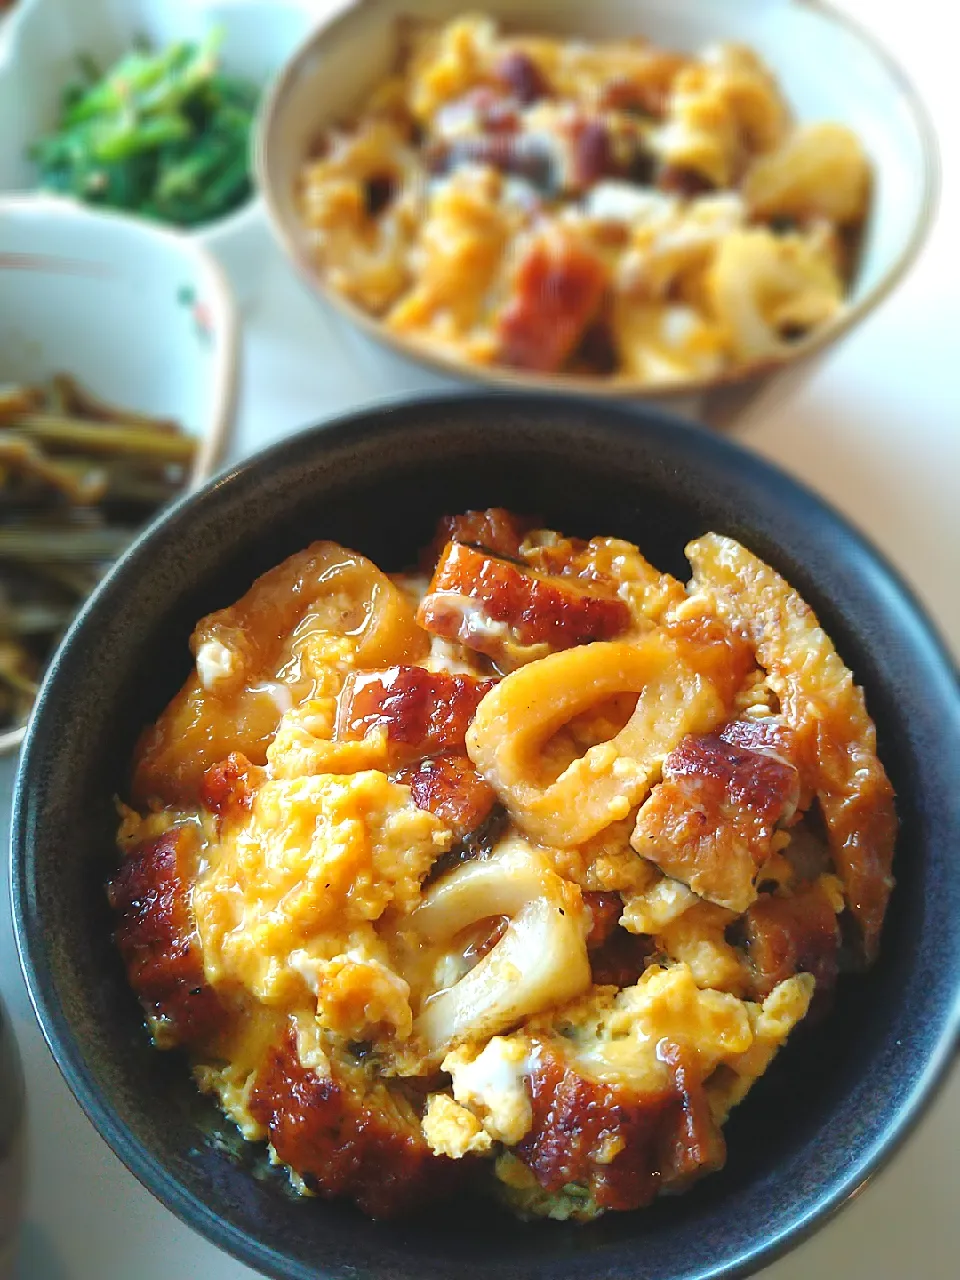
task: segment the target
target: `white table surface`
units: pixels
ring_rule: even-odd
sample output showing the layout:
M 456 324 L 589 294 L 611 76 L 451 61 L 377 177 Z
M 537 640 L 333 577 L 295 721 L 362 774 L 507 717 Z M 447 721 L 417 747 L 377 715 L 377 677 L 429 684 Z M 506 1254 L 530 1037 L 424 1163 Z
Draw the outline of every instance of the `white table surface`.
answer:
M 921 85 L 940 132 L 945 178 L 940 217 L 924 255 L 905 284 L 804 386 L 736 434 L 746 443 L 819 490 L 868 533 L 910 580 L 958 654 L 960 650 L 960 247 L 960 100 L 952 7 L 933 0 L 848 0 L 848 6 L 882 35 Z M 30 1182 L 18 1280 L 245 1280 L 255 1274 L 202 1241 L 143 1190 L 94 1132 L 61 1080 L 35 1024 L 16 959 L 7 892 L 0 893 L 0 984 L 24 1058 L 29 1091 Z M 763 1273 L 765 1280 L 956 1280 L 960 1275 L 960 1072 L 956 1072 L 906 1147 L 865 1192 L 816 1237 Z M 390 392 L 438 384 L 435 378 L 383 360 L 321 315 L 275 256 L 269 264 L 260 301 L 247 319 L 243 389 L 234 453 L 237 457 L 321 416 Z M 7 826 L 14 762 L 0 761 L 0 825 Z

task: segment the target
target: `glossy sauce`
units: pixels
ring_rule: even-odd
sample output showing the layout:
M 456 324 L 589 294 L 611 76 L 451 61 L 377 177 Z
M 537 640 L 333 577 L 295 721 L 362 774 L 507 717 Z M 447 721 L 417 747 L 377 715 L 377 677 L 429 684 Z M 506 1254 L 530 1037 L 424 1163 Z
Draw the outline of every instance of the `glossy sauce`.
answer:
M 564 1062 L 551 1047 L 541 1044 L 535 1050 L 529 1084 L 534 1119 L 532 1129 L 516 1149 L 518 1157 L 530 1168 L 545 1191 L 558 1192 L 571 1183 L 586 1189 L 604 1208 L 624 1210 L 645 1206 L 665 1187 L 722 1163 L 722 1139 L 709 1114 L 699 1079 L 676 1047 L 664 1043 L 661 1054 L 672 1075 L 673 1087 L 645 1095 L 592 1080 Z
M 205 1042 L 220 1029 L 226 1013 L 216 992 L 207 983 L 190 903 L 198 846 L 195 834 L 190 827 L 178 827 L 129 853 L 108 887 L 109 902 L 121 918 L 114 937 L 127 967 L 130 982 L 145 1008 L 157 1043 L 167 1046 Z
M 199 624 L 190 641 L 198 667 L 155 725 L 145 731 L 137 747 L 133 792 L 138 801 L 158 800 L 168 804 L 196 801 L 204 772 L 234 751 L 261 766 L 288 701 L 291 707 L 322 694 L 337 695 L 342 678 L 331 688 L 331 668 L 345 671 L 354 664 L 377 667 L 420 659 L 429 651 L 429 640 L 416 625 L 411 603 L 386 575 L 365 558 L 332 543 L 318 542 L 262 576 L 236 604 L 210 615 Z
M 349 1083 L 303 1066 L 298 1057 L 296 1039 L 292 1034 L 270 1053 L 254 1084 L 249 1111 L 266 1128 L 279 1159 L 297 1170 L 308 1189 L 326 1196 L 350 1196 L 365 1213 L 378 1218 L 391 1218 L 446 1198 L 458 1191 L 471 1171 L 469 1160 L 456 1162 L 432 1153 L 422 1136 L 416 1112 L 401 1092 L 391 1094 L 381 1085 L 370 1091 L 369 1103 L 363 1093 L 360 1070 Z
M 523 646 L 545 646 L 543 653 L 614 637 L 631 627 L 631 615 L 626 603 L 598 589 L 590 590 L 560 578 L 549 577 L 461 543 L 450 543 L 441 558 L 417 616 L 421 625 L 429 632 L 458 642 L 500 661 L 507 653 L 507 638 Z
M 397 764 L 444 752 L 463 751 L 466 732 L 481 700 L 496 684 L 496 680 L 428 671 L 420 666 L 395 666 L 383 671 L 351 673 L 347 678 L 340 699 L 336 735 L 342 741 L 360 740 L 379 729 L 384 730 L 390 750 L 391 763 Z

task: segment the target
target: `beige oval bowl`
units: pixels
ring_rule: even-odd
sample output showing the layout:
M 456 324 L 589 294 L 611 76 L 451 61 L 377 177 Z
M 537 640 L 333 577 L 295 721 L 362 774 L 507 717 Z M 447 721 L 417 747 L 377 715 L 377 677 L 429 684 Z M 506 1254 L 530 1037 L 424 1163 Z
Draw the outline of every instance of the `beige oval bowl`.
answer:
M 238 320 L 231 290 L 217 261 L 195 238 L 136 219 L 45 196 L 0 197 L 0 383 L 44 381 L 58 371 L 68 372 L 106 401 L 177 421 L 199 441 L 188 484 L 193 488 L 214 472 L 225 450 L 233 424 L 237 382 Z M 18 747 L 25 731 L 23 726 L 0 733 L 0 754 Z
M 811 367 L 811 359 L 836 343 L 888 295 L 918 255 L 933 220 L 939 189 L 939 163 L 934 131 L 917 92 L 894 60 L 867 31 L 819 0 L 687 0 L 535 0 L 491 0 L 471 6 L 460 0 L 357 0 L 322 23 L 291 58 L 264 104 L 256 143 L 258 176 L 272 228 L 286 254 L 315 293 L 366 334 L 402 355 L 446 373 L 508 387 L 663 401 L 684 397 L 704 416 L 719 420 L 726 404 L 738 411 L 775 377 Z M 397 18 L 408 16 L 443 21 L 468 10 L 485 11 L 513 29 L 556 32 L 587 39 L 643 35 L 664 46 L 693 51 L 719 39 L 748 43 L 769 62 L 799 120 L 830 119 L 848 124 L 864 142 L 875 170 L 874 203 L 865 235 L 857 278 L 842 315 L 779 358 L 727 372 L 718 378 L 654 386 L 635 381 L 535 375 L 476 365 L 431 351 L 406 336 L 398 336 L 327 285 L 314 263 L 295 204 L 295 184 L 300 164 L 320 132 L 352 114 L 390 70 L 396 54 Z

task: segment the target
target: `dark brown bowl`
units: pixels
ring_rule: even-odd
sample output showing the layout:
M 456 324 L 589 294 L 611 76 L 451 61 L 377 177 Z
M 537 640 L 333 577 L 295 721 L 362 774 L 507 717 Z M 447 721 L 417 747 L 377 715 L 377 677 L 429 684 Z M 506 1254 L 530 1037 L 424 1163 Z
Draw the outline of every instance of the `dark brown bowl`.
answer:
M 298 435 L 241 464 L 163 516 L 121 560 L 80 615 L 50 669 L 23 750 L 15 804 L 13 843 L 14 910 L 22 961 L 39 1019 L 64 1076 L 97 1128 L 141 1181 L 178 1215 L 215 1242 L 274 1278 L 353 1280 L 700 1280 L 749 1274 L 807 1235 L 859 1189 L 908 1132 L 948 1069 L 960 1027 L 960 695 L 950 662 L 908 590 L 856 532 L 818 499 L 764 461 L 663 413 L 544 398 L 473 395 L 372 408 Z M 115 794 L 125 792 L 134 739 L 177 689 L 189 670 L 188 637 L 198 617 L 235 599 L 258 574 L 317 537 L 338 539 L 392 569 L 410 562 L 440 513 L 493 503 L 533 512 L 574 535 L 614 534 L 635 540 L 656 565 L 683 575 L 685 541 L 710 529 L 737 537 L 782 572 L 808 599 L 866 691 L 902 820 L 894 893 L 877 967 L 842 984 L 832 1018 L 793 1041 L 730 1120 L 728 1166 L 682 1196 L 587 1226 L 517 1223 L 483 1200 L 443 1208 L 425 1219 L 392 1225 L 370 1222 L 348 1205 L 294 1198 L 281 1171 L 269 1169 L 262 1146 L 245 1145 L 194 1088 L 182 1059 L 152 1050 L 114 947 L 102 884 L 114 865 Z

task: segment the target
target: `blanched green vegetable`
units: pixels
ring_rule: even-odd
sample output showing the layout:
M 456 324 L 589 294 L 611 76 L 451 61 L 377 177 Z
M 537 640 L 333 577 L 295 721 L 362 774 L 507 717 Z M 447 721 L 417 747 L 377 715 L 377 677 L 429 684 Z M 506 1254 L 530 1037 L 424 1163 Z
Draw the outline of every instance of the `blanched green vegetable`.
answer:
M 87 60 L 82 67 L 85 81 L 66 90 L 59 130 L 36 141 L 29 153 L 39 168 L 41 187 L 181 226 L 193 226 L 219 217 L 242 204 L 251 190 L 248 155 L 250 132 L 258 95 L 256 87 L 226 75 L 219 68 L 218 54 L 223 32 L 215 30 L 200 45 L 181 42 L 155 54 L 132 50 L 102 78 Z

